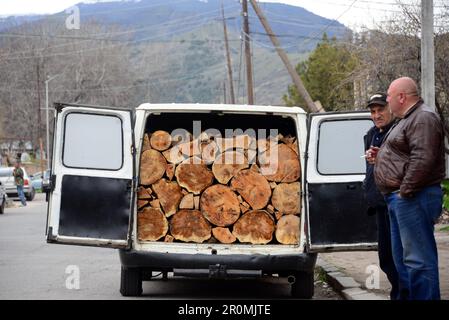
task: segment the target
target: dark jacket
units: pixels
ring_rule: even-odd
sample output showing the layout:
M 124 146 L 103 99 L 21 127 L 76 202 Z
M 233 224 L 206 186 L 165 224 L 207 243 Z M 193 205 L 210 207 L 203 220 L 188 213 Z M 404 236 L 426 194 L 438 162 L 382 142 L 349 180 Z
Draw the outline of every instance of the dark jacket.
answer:
M 382 206 L 386 206 L 386 204 L 383 196 L 378 189 L 375 183 L 374 174 L 374 165 L 370 164 L 366 160 L 366 175 L 363 184 L 364 194 L 369 208 L 373 208 Z M 378 147 L 380 146 L 384 138 L 391 126 L 392 126 L 393 122 L 390 122 L 384 129 L 383 127 L 382 133 L 375 125 L 370 129 L 364 137 L 364 145 L 365 151 L 369 149 L 371 145 Z M 368 211 L 371 212 L 372 210 Z
M 411 197 L 423 188 L 441 182 L 445 175 L 444 142 L 442 124 L 438 115 L 420 100 L 406 113 L 406 115 L 395 124 L 387 135 L 377 155 L 374 173 L 376 183 L 380 191 L 385 194 L 400 190 L 401 197 Z

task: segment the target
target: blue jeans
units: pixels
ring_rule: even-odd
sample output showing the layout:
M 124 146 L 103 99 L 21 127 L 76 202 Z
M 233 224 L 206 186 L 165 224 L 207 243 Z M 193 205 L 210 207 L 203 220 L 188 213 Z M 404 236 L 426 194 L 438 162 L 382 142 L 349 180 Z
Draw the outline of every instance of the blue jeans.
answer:
M 17 188 L 18 196 L 23 206 L 24 205 L 25 207 L 26 203 L 26 199 L 23 191 L 23 186 L 21 186 L 17 185 Z
M 442 211 L 442 191 L 440 185 L 432 185 L 421 190 L 412 198 L 401 198 L 398 192 L 389 194 L 385 196 L 389 211 L 391 231 L 393 258 L 399 274 L 400 290 L 400 298 L 414 300 L 439 300 L 440 296 L 438 262 L 438 256 L 434 232 L 434 225 Z

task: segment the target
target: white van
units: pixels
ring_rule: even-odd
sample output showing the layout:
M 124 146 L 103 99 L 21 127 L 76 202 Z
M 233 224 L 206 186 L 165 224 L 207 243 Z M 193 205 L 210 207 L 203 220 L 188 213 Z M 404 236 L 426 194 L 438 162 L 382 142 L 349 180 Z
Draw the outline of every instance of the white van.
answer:
M 287 277 L 292 284 L 292 297 L 312 298 L 314 290 L 313 274 L 318 252 L 357 250 L 376 250 L 376 218 L 367 215 L 362 189 L 365 170 L 363 136 L 373 124 L 368 112 L 306 114 L 300 107 L 208 104 L 142 104 L 134 111 L 59 103 L 55 106 L 57 114 L 54 135 L 51 187 L 49 197 L 47 228 L 47 242 L 54 243 L 118 248 L 122 267 L 120 292 L 126 296 L 136 296 L 142 294 L 142 281 L 151 279 L 153 272 L 171 273 L 175 276 L 205 277 L 214 278 L 275 276 Z M 173 131 L 178 128 L 191 129 L 193 121 L 200 121 L 202 128 L 256 130 L 276 129 L 283 135 L 290 134 L 297 137 L 301 170 L 300 238 L 296 244 L 269 243 L 264 245 L 243 243 L 193 243 L 154 241 L 140 241 L 137 236 L 137 193 L 140 159 L 145 133 L 157 130 Z

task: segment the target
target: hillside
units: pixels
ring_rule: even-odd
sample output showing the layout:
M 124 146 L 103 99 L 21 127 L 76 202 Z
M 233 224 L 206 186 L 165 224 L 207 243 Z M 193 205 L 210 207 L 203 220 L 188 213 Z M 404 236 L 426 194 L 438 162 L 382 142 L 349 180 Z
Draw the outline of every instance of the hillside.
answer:
M 83 36 L 83 22 L 92 21 L 107 26 L 116 26 L 129 31 L 110 35 L 113 41 L 130 41 L 130 48 L 134 51 L 131 64 L 136 65 L 144 64 L 144 68 L 139 67 L 130 86 L 135 88 L 132 104 L 143 102 L 185 102 L 214 103 L 223 102 L 224 89 L 223 85 L 226 80 L 225 56 L 221 15 L 221 0 L 143 0 L 133 1 L 102 2 L 78 5 L 81 15 L 81 28 L 68 35 Z M 261 3 L 260 5 L 294 64 L 307 55 L 321 38 L 324 29 L 329 36 L 341 37 L 349 30 L 339 23 L 316 15 L 302 8 L 288 5 L 271 3 Z M 249 14 L 254 73 L 256 104 L 282 104 L 281 98 L 291 81 L 281 61 L 275 52 L 266 34 L 250 5 Z M 224 0 L 232 56 L 235 90 L 238 102 L 244 103 L 246 99 L 244 60 L 242 56 L 241 25 L 241 6 L 238 0 Z M 47 29 L 54 30 L 63 26 L 68 13 L 63 12 L 45 17 L 37 16 L 9 17 L 0 21 L 0 29 L 4 32 L 14 32 L 16 27 L 25 24 L 31 34 L 36 32 L 35 24 L 44 21 L 56 27 Z

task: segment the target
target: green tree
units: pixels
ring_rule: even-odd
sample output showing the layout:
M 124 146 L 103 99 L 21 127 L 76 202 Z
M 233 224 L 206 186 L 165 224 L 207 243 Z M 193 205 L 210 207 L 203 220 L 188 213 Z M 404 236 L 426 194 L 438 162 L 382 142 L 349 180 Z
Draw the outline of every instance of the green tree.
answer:
M 296 69 L 309 93 L 314 101 L 319 100 L 326 111 L 350 109 L 354 109 L 353 83 L 351 75 L 357 65 L 358 61 L 357 57 L 342 44 L 338 42 L 335 38 L 329 40 L 326 34 L 324 34 L 322 40 L 306 61 L 298 64 Z M 304 100 L 299 95 L 295 86 L 291 84 L 288 89 L 288 93 L 282 97 L 287 106 L 305 106 Z

